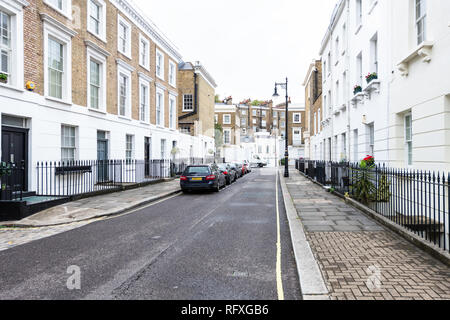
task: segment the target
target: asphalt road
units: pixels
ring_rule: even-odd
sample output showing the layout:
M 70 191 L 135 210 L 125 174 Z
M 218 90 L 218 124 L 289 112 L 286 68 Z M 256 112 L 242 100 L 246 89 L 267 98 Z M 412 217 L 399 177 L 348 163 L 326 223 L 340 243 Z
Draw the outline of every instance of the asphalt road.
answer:
M 214 299 L 275 300 L 284 295 L 284 299 L 300 299 L 301 295 L 291 243 L 288 224 L 280 189 L 278 202 L 280 219 L 281 267 L 277 269 L 277 244 L 278 238 L 275 169 L 255 169 L 252 173 L 218 193 L 180 195 L 124 215 L 92 223 L 83 227 L 0 252 L 0 299 L 145 299 L 204 300 Z M 67 287 L 68 281 L 72 290 Z

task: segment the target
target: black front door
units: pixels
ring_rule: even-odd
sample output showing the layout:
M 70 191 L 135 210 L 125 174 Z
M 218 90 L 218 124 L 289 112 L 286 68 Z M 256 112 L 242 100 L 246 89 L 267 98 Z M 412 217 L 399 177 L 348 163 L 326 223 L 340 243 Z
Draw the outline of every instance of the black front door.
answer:
M 28 130 L 24 129 L 8 127 L 3 126 L 2 129 L 2 162 L 11 163 L 14 168 L 18 169 L 13 171 L 14 191 L 27 191 L 27 147 Z
M 145 176 L 148 177 L 150 176 L 150 167 L 151 149 L 151 138 L 147 137 L 145 137 L 144 149 L 145 157 Z

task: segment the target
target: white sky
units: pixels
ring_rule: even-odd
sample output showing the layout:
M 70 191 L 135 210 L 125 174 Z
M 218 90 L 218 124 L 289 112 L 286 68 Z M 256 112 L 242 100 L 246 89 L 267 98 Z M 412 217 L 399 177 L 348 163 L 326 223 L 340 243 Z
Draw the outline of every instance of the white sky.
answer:
M 275 81 L 282 83 L 287 75 L 290 84 L 289 93 L 293 103 L 304 102 L 304 91 L 302 84 L 310 63 L 313 59 L 318 57 L 321 42 L 327 29 L 332 11 L 338 0 L 133 0 L 170 40 L 175 44 L 185 61 L 200 61 L 216 81 L 218 85 L 215 92 L 222 97 L 233 95 L 233 102 L 237 103 L 246 98 L 265 100 L 271 100 Z M 284 97 L 284 90 L 279 91 Z

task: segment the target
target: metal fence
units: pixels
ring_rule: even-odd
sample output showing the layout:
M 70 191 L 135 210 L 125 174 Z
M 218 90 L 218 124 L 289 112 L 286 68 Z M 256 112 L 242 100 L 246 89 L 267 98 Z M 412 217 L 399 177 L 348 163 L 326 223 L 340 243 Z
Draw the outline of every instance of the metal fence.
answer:
M 24 164 L 8 163 L 4 162 L 0 164 L 0 201 L 9 201 L 22 200 L 24 187 L 25 171 Z
M 36 194 L 42 196 L 70 196 L 93 193 L 106 190 L 112 190 L 121 189 L 124 185 L 142 183 L 171 177 L 171 170 L 170 160 L 94 160 L 90 161 L 54 162 L 39 162 L 36 166 Z
M 298 170 L 322 185 L 329 186 L 342 195 L 347 195 L 364 204 L 384 217 L 405 228 L 426 240 L 450 252 L 450 236 L 449 232 L 450 210 L 450 174 L 427 171 L 390 168 L 384 165 L 378 165 L 369 169 L 361 168 L 359 164 L 346 162 L 342 163 L 332 162 L 297 160 L 296 166 Z

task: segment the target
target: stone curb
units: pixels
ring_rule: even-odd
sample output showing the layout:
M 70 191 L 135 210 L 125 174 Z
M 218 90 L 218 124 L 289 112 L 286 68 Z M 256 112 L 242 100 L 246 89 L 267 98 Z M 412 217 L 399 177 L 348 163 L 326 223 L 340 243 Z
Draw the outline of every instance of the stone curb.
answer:
M 379 214 L 373 210 L 367 207 L 353 199 L 345 197 L 333 191 L 332 194 L 344 200 L 348 204 L 361 211 L 365 215 L 375 220 L 382 225 L 392 231 L 417 247 L 421 249 L 429 254 L 446 265 L 450 267 L 450 254 L 432 243 L 424 240 L 420 237 L 413 233 L 405 229 Z M 317 182 L 300 172 L 301 175 L 306 178 L 312 182 L 325 189 L 324 186 Z
M 115 216 L 140 207 L 163 199 L 170 196 L 181 193 L 181 189 L 172 191 L 157 195 L 152 197 L 146 198 L 140 201 L 136 201 L 125 208 L 122 208 L 118 210 L 110 210 L 103 213 L 80 219 L 74 219 L 73 221 L 56 223 L 42 224 L 31 224 L 9 223 L 1 223 L 0 226 L 4 227 L 15 228 L 23 228 L 21 229 L 32 228 L 47 227 L 67 225 L 68 224 L 86 221 L 98 218 Z
M 318 264 L 314 256 L 305 234 L 304 227 L 299 217 L 291 196 L 288 190 L 284 176 L 280 173 L 280 179 L 284 202 L 289 224 L 291 237 L 297 268 L 302 296 L 303 300 L 330 300 L 330 296 Z

